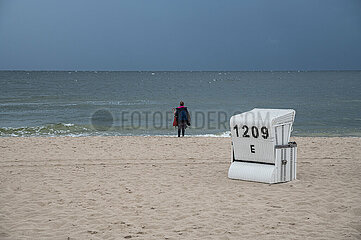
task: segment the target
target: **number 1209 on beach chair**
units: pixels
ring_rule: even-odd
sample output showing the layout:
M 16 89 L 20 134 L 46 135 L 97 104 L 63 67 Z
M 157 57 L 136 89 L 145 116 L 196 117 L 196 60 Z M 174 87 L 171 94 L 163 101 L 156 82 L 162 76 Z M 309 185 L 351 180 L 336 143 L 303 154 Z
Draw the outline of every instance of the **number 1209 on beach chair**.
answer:
M 228 177 L 234 179 L 270 183 L 277 183 L 290 181 L 296 179 L 297 159 L 297 144 L 289 141 L 295 116 L 295 111 L 291 109 L 256 109 L 240 114 L 232 116 L 230 122 L 232 141 L 231 156 L 231 165 L 228 172 Z

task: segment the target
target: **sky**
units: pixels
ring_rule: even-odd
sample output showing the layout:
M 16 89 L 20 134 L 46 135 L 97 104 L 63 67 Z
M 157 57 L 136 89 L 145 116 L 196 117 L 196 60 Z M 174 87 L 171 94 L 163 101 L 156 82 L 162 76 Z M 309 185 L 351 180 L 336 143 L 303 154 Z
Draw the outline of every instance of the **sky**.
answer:
M 0 0 L 0 70 L 109 70 L 132 71 L 214 71 L 325 70 L 361 70 L 361 0 L 165 0 L 31 0 Z

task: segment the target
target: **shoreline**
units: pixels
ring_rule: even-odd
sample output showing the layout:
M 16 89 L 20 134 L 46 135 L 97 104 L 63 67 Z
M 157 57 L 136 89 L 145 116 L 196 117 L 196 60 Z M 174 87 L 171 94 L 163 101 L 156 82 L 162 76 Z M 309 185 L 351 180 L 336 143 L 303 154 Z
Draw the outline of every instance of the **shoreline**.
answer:
M 88 136 L 90 135 L 82 136 L 60 135 L 53 136 L 49 135 L 29 136 L 0 136 L 0 139 L 23 138 L 87 138 L 98 137 L 103 138 L 101 137 L 107 138 L 118 137 L 122 138 L 123 137 L 132 137 L 139 138 L 137 137 L 144 138 L 152 137 L 163 138 L 178 138 L 176 134 L 172 135 L 94 135 Z M 361 139 L 361 136 L 292 136 L 289 138 L 301 138 L 299 139 L 306 138 L 352 138 Z M 186 135 L 183 137 L 179 137 L 182 138 L 231 138 L 231 136 L 225 136 L 213 134 L 206 134 L 204 135 Z

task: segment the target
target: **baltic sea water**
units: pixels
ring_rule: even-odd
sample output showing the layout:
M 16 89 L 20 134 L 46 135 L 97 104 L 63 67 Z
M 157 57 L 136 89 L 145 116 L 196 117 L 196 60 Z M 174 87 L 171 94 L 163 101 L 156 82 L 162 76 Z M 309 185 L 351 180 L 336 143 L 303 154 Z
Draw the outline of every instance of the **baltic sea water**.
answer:
M 213 136 L 227 136 L 229 129 L 228 121 L 233 114 L 250 110 L 254 108 L 291 108 L 296 110 L 293 136 L 361 136 L 361 71 L 283 72 L 138 72 L 54 71 L 0 71 L 0 136 L 61 136 L 114 135 L 174 135 L 172 108 L 177 107 L 180 100 L 184 101 L 192 116 L 192 126 L 185 132 L 190 135 Z M 94 123 L 102 124 L 103 120 L 105 128 L 97 128 Z

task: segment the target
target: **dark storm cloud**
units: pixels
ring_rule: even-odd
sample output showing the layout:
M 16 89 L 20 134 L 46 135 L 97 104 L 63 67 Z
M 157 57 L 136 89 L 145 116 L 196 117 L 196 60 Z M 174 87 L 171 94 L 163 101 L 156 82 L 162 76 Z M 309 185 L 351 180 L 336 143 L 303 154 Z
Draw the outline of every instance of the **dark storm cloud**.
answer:
M 340 1 L 329 0 L 277 1 L 196 0 L 190 1 L 149 0 L 99 1 L 82 0 L 74 1 L 34 0 L 32 1 L 6 0 L 0 2 L 0 69 L 53 70 L 300 70 L 361 69 L 361 5 L 359 0 Z

